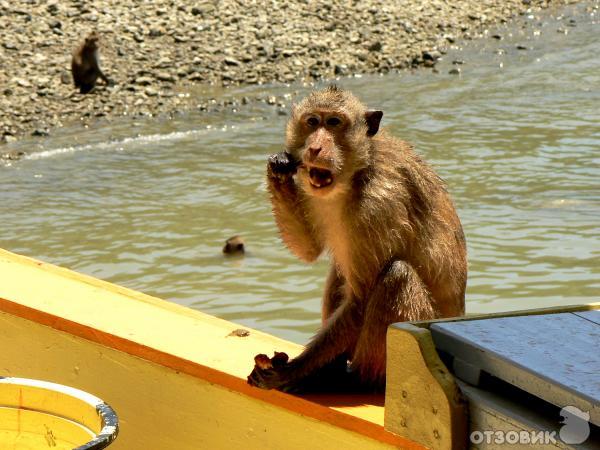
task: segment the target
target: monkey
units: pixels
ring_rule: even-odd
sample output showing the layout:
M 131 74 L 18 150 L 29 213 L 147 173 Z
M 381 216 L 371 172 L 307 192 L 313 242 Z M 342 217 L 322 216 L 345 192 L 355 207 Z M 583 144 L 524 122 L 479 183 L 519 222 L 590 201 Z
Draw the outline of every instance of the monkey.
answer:
M 346 385 L 342 380 L 353 380 L 346 386 L 378 392 L 385 387 L 386 352 L 386 334 L 388 326 L 394 322 L 426 320 L 463 315 L 467 273 L 466 243 L 461 224 L 444 182 L 408 143 L 394 137 L 380 126 L 383 111 L 369 109 L 352 93 L 334 85 L 313 92 L 293 108 L 286 127 L 285 151 L 269 157 L 267 165 L 267 184 L 274 216 L 283 241 L 290 251 L 306 263 L 314 262 L 324 251 L 329 253 L 331 262 L 322 300 L 321 328 L 300 354 L 292 360 L 277 351 L 272 359 L 263 354 L 256 355 L 254 369 L 248 377 L 248 384 L 265 389 L 276 389 L 286 392 L 304 392 L 333 374 L 332 385 Z
M 100 68 L 98 45 L 99 35 L 93 30 L 84 40 L 82 44 L 72 53 L 71 69 L 75 87 L 79 89 L 81 94 L 89 93 L 95 86 L 98 78 L 102 79 L 107 86 L 113 83 L 105 75 Z
M 243 255 L 245 252 L 245 245 L 244 241 L 240 236 L 236 235 L 227 239 L 222 251 L 227 255 Z

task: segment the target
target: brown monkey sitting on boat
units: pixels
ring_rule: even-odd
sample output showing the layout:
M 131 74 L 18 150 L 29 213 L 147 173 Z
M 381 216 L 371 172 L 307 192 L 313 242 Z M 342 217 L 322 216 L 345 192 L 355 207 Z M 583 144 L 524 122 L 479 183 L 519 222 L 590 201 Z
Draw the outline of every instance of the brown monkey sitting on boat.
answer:
M 105 75 L 100 68 L 98 45 L 99 37 L 94 30 L 85 38 L 83 42 L 72 54 L 71 68 L 75 87 L 80 88 L 80 93 L 84 94 L 89 92 L 95 87 L 97 79 L 100 78 L 108 85 L 113 84 Z
M 333 376 L 333 384 L 343 384 L 341 380 L 346 374 L 363 386 L 378 390 L 385 385 L 386 351 L 386 329 L 393 322 L 422 320 L 463 315 L 467 273 L 466 248 L 462 227 L 444 183 L 408 144 L 379 129 L 382 112 L 369 110 L 350 92 L 332 86 L 324 90 L 314 92 L 293 109 L 286 131 L 286 151 L 269 157 L 267 179 L 275 218 L 283 240 L 290 250 L 302 260 L 312 262 L 326 250 L 331 254 L 331 264 L 323 298 L 321 329 L 298 357 L 288 361 L 287 355 L 278 352 L 272 359 L 264 355 L 256 355 L 254 369 L 248 378 L 249 384 L 267 389 L 274 388 L 285 391 L 309 390 L 332 373 L 333 365 L 343 369 Z

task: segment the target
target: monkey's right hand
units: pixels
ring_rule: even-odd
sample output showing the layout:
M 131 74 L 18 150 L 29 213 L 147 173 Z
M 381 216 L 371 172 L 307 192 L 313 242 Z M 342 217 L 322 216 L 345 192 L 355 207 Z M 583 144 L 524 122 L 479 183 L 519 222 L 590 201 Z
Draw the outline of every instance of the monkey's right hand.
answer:
M 282 152 L 268 156 L 267 175 L 269 179 L 284 182 L 288 181 L 296 172 L 299 165 L 299 162 L 295 160 L 291 154 L 286 152 Z

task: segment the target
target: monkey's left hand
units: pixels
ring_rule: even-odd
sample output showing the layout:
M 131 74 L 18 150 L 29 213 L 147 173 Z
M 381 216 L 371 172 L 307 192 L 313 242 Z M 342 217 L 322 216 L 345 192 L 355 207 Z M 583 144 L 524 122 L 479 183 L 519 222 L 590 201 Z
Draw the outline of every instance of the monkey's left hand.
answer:
M 255 366 L 251 374 L 247 377 L 247 381 L 250 385 L 264 389 L 277 389 L 285 392 L 291 390 L 292 386 L 290 382 L 291 366 L 288 362 L 289 356 L 283 352 L 275 352 L 273 358 L 269 358 L 266 354 L 259 354 L 255 356 Z

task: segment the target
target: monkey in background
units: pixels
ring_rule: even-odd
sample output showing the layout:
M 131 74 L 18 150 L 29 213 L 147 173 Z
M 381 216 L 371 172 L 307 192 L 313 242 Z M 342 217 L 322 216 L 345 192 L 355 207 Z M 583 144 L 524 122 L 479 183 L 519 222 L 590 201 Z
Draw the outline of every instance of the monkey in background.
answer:
M 343 385 L 343 377 L 350 376 L 358 386 L 379 390 L 385 387 L 386 351 L 386 330 L 393 322 L 425 320 L 463 315 L 467 273 L 466 246 L 462 227 L 444 183 L 408 144 L 379 129 L 383 112 L 369 110 L 350 92 L 331 86 L 325 90 L 314 92 L 293 108 L 286 130 L 286 151 L 270 156 L 267 166 L 267 181 L 275 219 L 284 242 L 295 255 L 307 262 L 313 262 L 326 250 L 332 258 L 322 302 L 322 327 L 300 355 L 289 361 L 286 354 L 276 352 L 273 358 L 261 354 L 255 357 L 255 366 L 248 378 L 249 384 L 266 389 L 301 392 L 312 389 L 327 377 L 331 377 L 332 386 Z M 333 374 L 332 367 L 342 368 Z
M 100 68 L 98 45 L 99 37 L 94 30 L 85 38 L 83 42 L 72 54 L 71 68 L 75 87 L 79 89 L 82 94 L 88 93 L 95 87 L 97 79 L 100 78 L 108 85 L 113 84 L 105 75 Z

